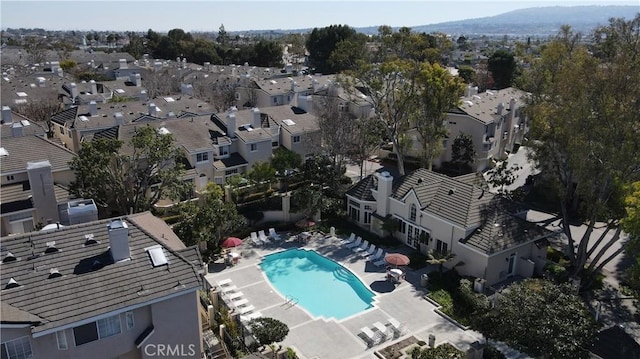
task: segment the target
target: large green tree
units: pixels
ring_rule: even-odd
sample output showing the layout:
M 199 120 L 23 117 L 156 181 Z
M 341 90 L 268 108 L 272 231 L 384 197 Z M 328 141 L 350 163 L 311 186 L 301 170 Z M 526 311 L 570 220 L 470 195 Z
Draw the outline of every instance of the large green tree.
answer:
M 467 173 L 472 172 L 476 154 L 472 138 L 470 135 L 460 132 L 455 138 L 452 144 L 452 156 L 451 163 L 458 168 L 459 173 Z
M 225 202 L 223 190 L 216 183 L 209 182 L 200 200 L 184 202 L 179 205 L 180 220 L 174 227 L 175 232 L 186 244 L 191 245 L 206 243 L 208 248 L 212 250 L 218 249 L 221 243 L 226 237 L 235 234 L 233 233 L 244 226 L 244 218 L 238 214 L 235 204 L 231 202 Z
M 261 317 L 259 318 L 255 318 L 248 322 L 248 325 L 251 329 L 252 334 L 256 337 L 257 341 L 262 345 L 272 345 L 270 344 L 283 341 L 288 334 L 289 330 L 288 326 L 277 319 L 266 317 Z
M 453 76 L 444 68 L 437 64 L 432 64 L 425 62 L 420 65 L 415 81 L 418 86 L 417 107 L 419 111 L 413 113 L 412 117 L 420 144 L 420 155 L 422 166 L 431 169 L 433 160 L 441 153 L 443 141 L 447 134 L 445 120 L 448 112 L 458 104 L 460 95 L 464 92 L 464 86 L 458 77 Z
M 497 89 L 501 89 L 512 86 L 512 84 L 517 67 L 514 55 L 506 50 L 497 50 L 488 58 L 488 69 L 492 74 Z
M 159 200 L 165 198 L 177 200 L 184 197 L 191 189 L 190 185 L 182 180 L 184 169 L 180 159 L 183 155 L 182 151 L 175 146 L 172 134 L 163 134 L 153 127 L 143 126 L 136 129 L 134 135 L 124 149 L 122 140 L 102 139 L 84 142 L 76 157 L 70 163 L 70 168 L 74 171 L 76 180 L 71 183 L 70 189 L 73 194 L 83 198 L 92 198 L 110 214 L 121 215 L 149 210 Z
M 326 73 L 336 73 L 344 70 L 351 69 L 353 65 L 357 63 L 361 56 L 364 56 L 365 38 L 363 34 L 357 34 L 356 30 L 346 25 L 331 25 L 331 26 L 320 28 L 314 28 L 309 35 L 306 43 L 306 47 L 309 52 L 309 59 L 311 66 L 315 67 L 317 72 Z
M 525 78 L 526 90 L 532 94 L 529 99 L 528 112 L 532 122 L 529 138 L 533 140 L 533 159 L 536 165 L 554 184 L 563 220 L 561 225 L 568 240 L 568 255 L 573 266 L 572 275 L 581 275 L 583 287 L 587 285 L 598 271 L 624 250 L 623 245 L 607 253 L 621 238 L 622 229 L 618 222 L 626 216 L 622 203 L 623 187 L 640 179 L 640 119 L 638 115 L 640 92 L 640 62 L 637 57 L 640 46 L 640 13 L 632 21 L 612 20 L 610 24 L 596 31 L 590 50 L 581 44 L 580 38 L 565 26 L 555 40 L 548 44 Z M 577 239 L 568 223 L 578 215 L 583 218 L 586 229 Z M 605 221 L 606 225 L 600 236 L 593 235 L 598 221 Z
M 546 280 L 536 279 L 528 279 L 511 285 L 498 296 L 498 300 L 494 309 L 483 314 L 475 316 L 472 326 L 483 333 L 486 337 L 505 342 L 509 345 L 534 357 L 549 358 L 587 358 L 589 346 L 597 332 L 597 325 L 579 296 L 575 294 L 575 288 L 569 284 L 558 285 Z

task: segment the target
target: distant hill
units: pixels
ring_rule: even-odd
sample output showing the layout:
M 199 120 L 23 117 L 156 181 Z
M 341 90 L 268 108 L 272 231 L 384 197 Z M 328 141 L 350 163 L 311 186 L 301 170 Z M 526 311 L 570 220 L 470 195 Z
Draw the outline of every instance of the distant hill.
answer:
M 586 33 L 601 25 L 607 25 L 610 18 L 622 18 L 631 19 L 640 11 L 640 7 L 636 6 L 576 6 L 566 7 L 556 6 L 554 7 L 541 7 L 521 9 L 494 16 L 412 27 L 413 31 L 426 32 L 441 32 L 450 34 L 521 35 L 538 35 L 543 36 L 556 34 L 562 25 L 570 25 L 574 31 Z

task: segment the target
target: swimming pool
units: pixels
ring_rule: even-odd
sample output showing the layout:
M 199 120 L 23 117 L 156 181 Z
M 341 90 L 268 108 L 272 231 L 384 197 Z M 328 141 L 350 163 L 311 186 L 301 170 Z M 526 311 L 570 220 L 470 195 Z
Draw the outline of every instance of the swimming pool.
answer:
M 294 297 L 298 304 L 315 316 L 340 320 L 372 307 L 375 294 L 371 291 L 352 273 L 341 265 L 311 250 L 291 249 L 265 256 L 259 265 L 271 283 L 283 297 L 289 298 Z

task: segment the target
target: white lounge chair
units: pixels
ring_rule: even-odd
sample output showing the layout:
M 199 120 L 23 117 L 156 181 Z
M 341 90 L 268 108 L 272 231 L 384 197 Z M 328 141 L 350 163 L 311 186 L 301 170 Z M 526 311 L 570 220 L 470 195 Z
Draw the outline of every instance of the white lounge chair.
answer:
M 349 238 L 344 239 L 344 242 L 347 243 L 352 243 L 356 238 L 356 237 L 355 233 L 352 232 Z
M 237 286 L 233 285 L 229 286 L 222 287 L 222 292 L 226 294 L 229 293 L 233 292 L 237 290 Z
M 240 320 L 244 322 L 248 322 L 252 320 L 257 318 L 262 317 L 262 313 L 258 311 L 259 312 L 255 312 L 240 316 Z
M 258 233 L 260 241 L 261 241 L 265 244 L 270 244 L 271 242 L 266 235 L 264 231 L 265 230 L 260 230 Z
M 389 317 L 387 321 L 393 330 L 396 337 L 400 336 L 401 332 L 401 325 L 399 321 L 392 317 Z
M 367 327 L 363 327 L 359 330 L 366 336 L 369 341 L 370 346 L 372 346 L 378 343 L 379 342 L 379 338 L 372 330 Z
M 380 267 L 388 263 L 384 260 L 384 252 L 382 256 L 381 257 L 381 258 L 374 262 L 373 263 L 375 266 Z
M 238 308 L 240 315 L 243 315 L 253 311 L 256 308 L 252 305 L 247 305 L 249 306 L 245 306 Z
M 387 337 L 387 327 L 380 322 L 375 322 L 373 325 L 373 326 L 380 334 L 381 339 L 386 339 Z
M 346 245 L 347 248 L 355 248 L 359 246 L 362 242 L 362 238 L 358 236 L 356 240 L 355 241 L 351 243 Z
M 362 258 L 368 258 L 372 256 L 375 252 L 377 248 L 376 247 L 374 244 L 371 244 L 368 249 L 364 252 L 360 252 L 359 255 Z
M 218 285 L 221 287 L 229 285 L 232 283 L 232 280 L 228 278 L 220 281 L 218 281 Z
M 233 301 L 240 298 L 244 295 L 242 292 L 232 292 L 234 293 L 230 293 L 227 297 L 229 300 Z
M 369 244 L 368 240 L 364 240 L 360 246 L 358 247 L 352 248 L 352 251 L 355 253 L 357 253 L 365 251 L 369 245 Z
M 381 248 L 377 248 L 377 252 L 368 257 L 368 260 L 374 262 L 372 261 L 376 261 L 379 259 L 383 257 L 383 249 Z
M 282 237 L 276 232 L 274 228 L 269 228 L 269 235 L 273 240 L 278 241 L 282 240 Z
M 233 305 L 237 307 L 241 307 L 249 303 L 248 299 L 244 298 L 237 301 L 232 302 Z
M 257 246 L 261 246 L 263 244 L 258 237 L 257 233 L 255 232 L 251 232 L 251 240 L 253 244 Z

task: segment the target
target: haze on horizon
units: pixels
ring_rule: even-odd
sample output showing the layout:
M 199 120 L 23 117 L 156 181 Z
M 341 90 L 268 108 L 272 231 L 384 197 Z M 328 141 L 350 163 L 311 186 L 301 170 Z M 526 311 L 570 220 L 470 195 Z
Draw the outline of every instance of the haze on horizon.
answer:
M 562 1 L 542 0 L 535 1 L 505 0 L 484 1 L 480 0 L 447 1 L 443 0 L 415 1 L 339 1 L 335 0 L 317 1 L 155 1 L 140 0 L 126 2 L 120 1 L 4 1 L 0 2 L 1 28 L 42 28 L 48 30 L 78 30 L 145 31 L 149 29 L 162 32 L 177 28 L 193 32 L 217 31 L 222 23 L 227 31 L 298 29 L 328 26 L 334 24 L 346 24 L 352 27 L 363 27 L 384 25 L 409 27 L 497 15 L 517 9 L 550 6 L 617 5 L 638 5 L 638 1 L 598 0 L 566 0 Z

